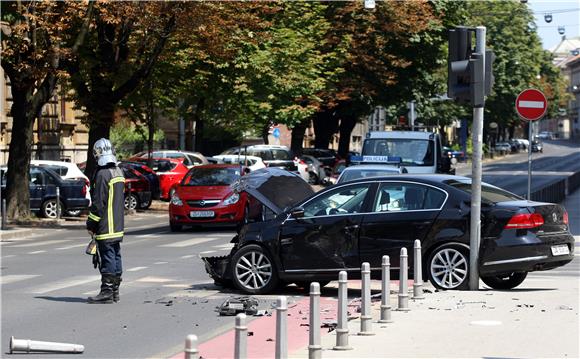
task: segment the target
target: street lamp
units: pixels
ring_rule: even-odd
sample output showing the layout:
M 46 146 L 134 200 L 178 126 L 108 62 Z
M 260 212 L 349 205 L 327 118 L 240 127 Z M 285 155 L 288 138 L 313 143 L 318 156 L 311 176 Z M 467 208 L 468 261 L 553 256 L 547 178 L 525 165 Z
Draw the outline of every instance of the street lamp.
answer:
M 552 22 L 552 20 L 553 18 L 551 13 L 546 13 L 544 16 L 545 21 L 548 23 Z
M 559 26 L 558 28 L 558 32 L 560 35 L 564 35 L 565 31 L 565 27 L 563 26 Z

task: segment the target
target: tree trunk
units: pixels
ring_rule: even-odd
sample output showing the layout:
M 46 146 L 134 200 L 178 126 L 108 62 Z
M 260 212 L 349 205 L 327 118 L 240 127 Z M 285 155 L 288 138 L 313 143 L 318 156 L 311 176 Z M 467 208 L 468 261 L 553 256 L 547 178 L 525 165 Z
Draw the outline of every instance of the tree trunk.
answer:
M 92 179 L 97 166 L 96 160 L 93 154 L 93 147 L 96 141 L 102 138 L 110 139 L 110 129 L 114 122 L 114 113 L 115 105 L 111 103 L 104 103 L 103 101 L 99 101 L 102 105 L 98 110 L 96 109 L 87 108 L 89 118 L 93 119 L 90 123 L 88 152 L 85 173 L 89 179 Z
M 306 120 L 294 126 L 292 130 L 291 145 L 291 149 L 296 156 L 300 156 L 302 153 L 303 144 L 305 131 L 309 120 Z
M 154 145 L 155 123 L 155 116 L 152 112 L 150 115 L 149 121 L 147 122 L 148 132 L 147 145 L 148 157 L 147 164 L 148 168 L 153 166 L 153 161 L 151 155 Z
M 315 148 L 321 148 L 325 149 L 328 148 L 333 134 L 335 133 L 338 127 L 338 118 L 334 114 L 334 110 L 327 110 L 322 112 L 318 112 L 315 116 L 313 120 L 313 124 L 315 135 Z
M 347 158 L 349 150 L 351 134 L 357 122 L 357 118 L 351 115 L 349 116 L 344 116 L 341 119 L 339 129 L 339 144 L 338 153 L 341 158 Z
M 14 103 L 11 108 L 13 120 L 13 124 L 9 149 L 8 167 L 6 184 L 7 214 L 8 218 L 15 219 L 30 217 L 29 198 L 30 200 L 29 187 L 29 174 L 33 140 L 33 129 L 35 117 L 35 112 L 30 111 L 31 105 L 32 90 L 24 89 L 19 89 L 14 86 L 15 82 L 12 82 L 13 85 L 11 89 Z
M 195 127 L 194 131 L 195 137 L 194 150 L 203 154 L 205 149 L 204 146 L 204 120 L 202 115 L 205 105 L 205 98 L 203 97 L 199 99 L 195 109 L 194 118 Z

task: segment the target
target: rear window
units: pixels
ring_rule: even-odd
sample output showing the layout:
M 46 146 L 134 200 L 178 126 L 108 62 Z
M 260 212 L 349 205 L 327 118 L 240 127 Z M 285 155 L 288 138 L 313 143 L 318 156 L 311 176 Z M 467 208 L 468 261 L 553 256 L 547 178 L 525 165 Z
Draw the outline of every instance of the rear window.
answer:
M 488 184 L 482 183 L 481 196 L 483 202 L 491 203 L 495 203 L 509 201 L 514 201 L 523 200 L 523 198 L 510 192 L 506 191 L 502 189 Z M 450 180 L 445 182 L 451 186 L 463 191 L 471 195 L 471 181 L 464 181 Z
M 274 160 L 291 160 L 293 159 L 291 154 L 289 151 L 280 149 L 272 149 L 271 152 L 272 152 L 272 156 Z
M 187 186 L 225 186 L 231 184 L 240 177 L 240 168 L 236 167 L 208 168 L 193 167 L 184 178 L 182 185 Z
M 67 175 L 68 171 L 68 169 L 66 166 L 54 165 L 44 164 L 42 164 L 39 166 L 50 169 L 62 177 Z

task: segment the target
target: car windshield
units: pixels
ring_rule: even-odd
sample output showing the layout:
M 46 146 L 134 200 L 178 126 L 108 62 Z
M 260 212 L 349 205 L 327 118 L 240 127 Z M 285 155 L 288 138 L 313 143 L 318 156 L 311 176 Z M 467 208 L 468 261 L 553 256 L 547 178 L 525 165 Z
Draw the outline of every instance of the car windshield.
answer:
M 62 177 L 67 175 L 68 171 L 68 168 L 64 166 L 49 164 L 40 164 L 39 166 L 46 168 L 48 168 L 52 170 L 60 176 Z
M 401 157 L 401 163 L 407 166 L 434 166 L 434 148 L 433 141 L 429 140 L 413 139 L 366 139 L 363 148 L 362 156 L 376 156 Z
M 481 194 L 482 201 L 489 203 L 495 203 L 509 201 L 516 201 L 523 200 L 523 198 L 510 192 L 506 191 L 502 189 L 488 184 L 482 183 Z M 471 180 L 450 180 L 445 182 L 451 186 L 470 194 L 471 194 Z
M 240 177 L 240 167 L 229 167 L 205 168 L 193 167 L 188 173 L 183 180 L 182 185 L 187 186 L 226 186 L 231 184 Z

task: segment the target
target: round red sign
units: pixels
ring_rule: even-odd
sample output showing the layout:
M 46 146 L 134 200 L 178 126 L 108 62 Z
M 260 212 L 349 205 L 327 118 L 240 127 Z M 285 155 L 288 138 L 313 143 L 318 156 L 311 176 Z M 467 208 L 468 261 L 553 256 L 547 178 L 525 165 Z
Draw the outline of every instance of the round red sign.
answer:
M 529 121 L 534 121 L 538 120 L 544 116 L 547 110 L 547 100 L 545 96 L 541 91 L 534 89 L 528 89 L 521 92 L 516 99 L 515 107 L 518 114 L 522 119 Z

